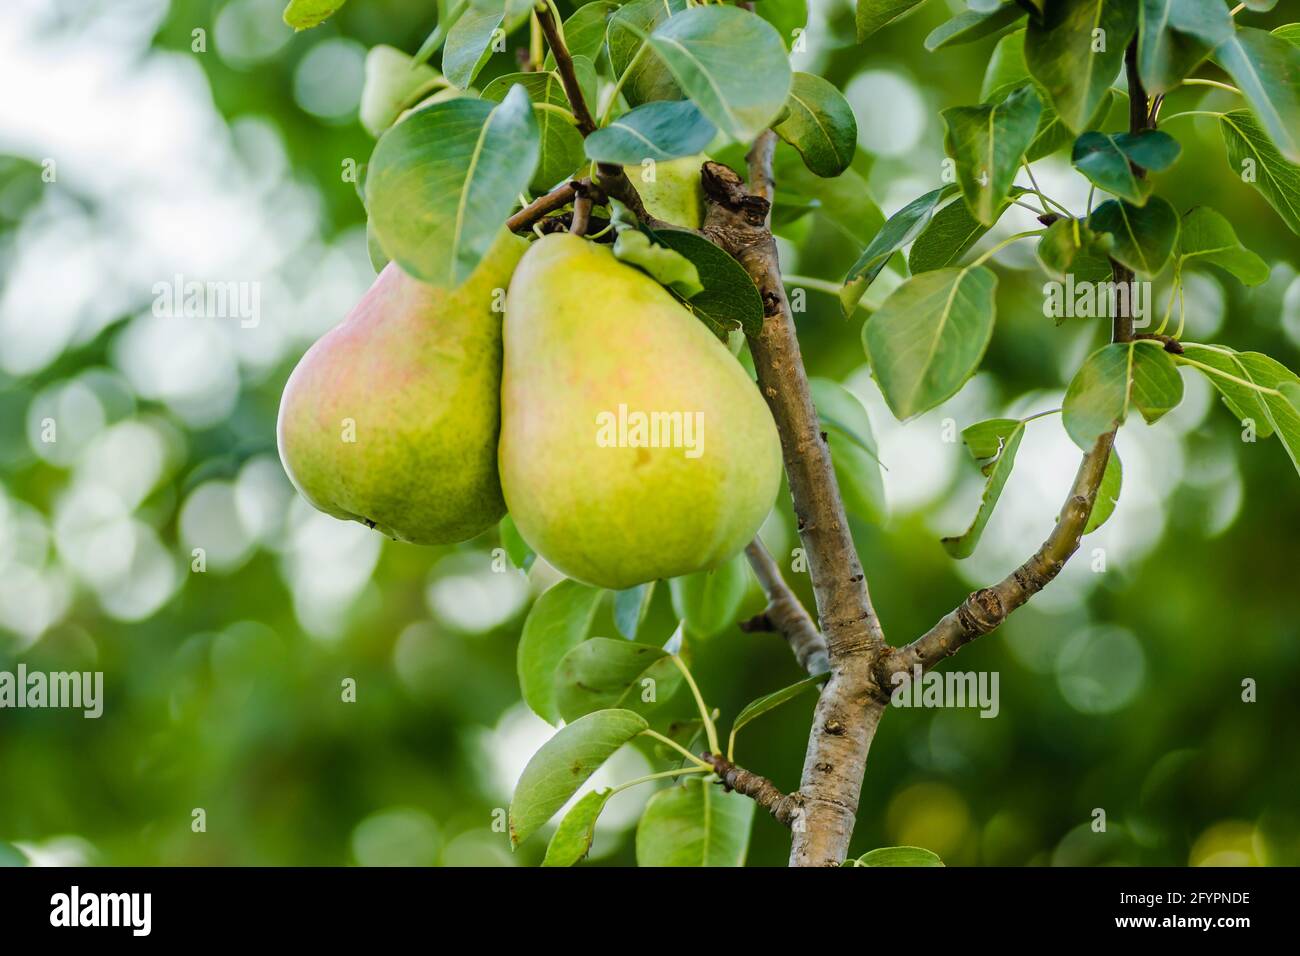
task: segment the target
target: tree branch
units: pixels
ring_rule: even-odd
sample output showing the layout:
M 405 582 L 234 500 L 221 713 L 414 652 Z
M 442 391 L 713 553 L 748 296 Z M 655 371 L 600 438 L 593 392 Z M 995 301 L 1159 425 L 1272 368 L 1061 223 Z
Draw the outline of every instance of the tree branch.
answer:
M 753 622 L 753 626 L 741 625 L 744 630 L 765 630 L 776 631 L 785 637 L 801 667 L 811 675 L 824 673 L 831 669 L 825 640 L 801 603 L 785 581 L 779 567 L 760 539 L 756 537 L 745 549 L 746 556 L 768 599 L 768 606 L 761 616 L 763 623 Z
M 537 18 L 548 45 L 555 58 L 558 72 L 567 97 L 571 105 L 578 128 L 584 137 L 595 131 L 598 127 L 585 101 L 576 73 L 572 58 L 562 38 L 557 24 L 549 6 L 543 5 L 534 8 L 534 13 Z
M 505 225 L 512 231 L 518 231 L 529 227 L 549 213 L 561 208 L 574 200 L 577 194 L 578 183 L 571 181 L 565 183 L 548 193 L 540 197 L 508 218 Z
M 712 766 L 726 790 L 733 791 L 749 797 L 766 810 L 780 823 L 791 828 L 802 826 L 803 802 L 801 793 L 785 794 L 768 779 L 737 766 L 720 755 L 706 752 L 700 756 Z
M 867 752 L 887 698 L 876 684 L 873 663 L 886 647 L 852 538 L 826 442 L 811 397 L 792 315 L 781 278 L 779 258 L 768 220 L 773 192 L 772 161 L 776 136 L 767 130 L 756 141 L 748 156 L 754 192 L 747 192 L 737 173 L 719 163 L 705 163 L 701 175 L 708 208 L 702 233 L 738 260 L 752 278 L 764 302 L 765 318 L 759 334 L 748 337 L 760 388 L 776 421 L 800 537 L 807 555 L 818 612 L 828 651 L 832 674 L 819 699 L 804 764 L 800 790 L 805 810 L 805 826 L 793 833 L 791 865 L 837 865 L 844 859 L 854 824 Z

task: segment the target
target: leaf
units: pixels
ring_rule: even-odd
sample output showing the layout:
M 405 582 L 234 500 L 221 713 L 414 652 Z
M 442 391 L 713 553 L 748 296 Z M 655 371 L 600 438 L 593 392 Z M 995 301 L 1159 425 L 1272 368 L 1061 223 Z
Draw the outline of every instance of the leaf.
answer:
M 1176 252 L 1180 269 L 1187 261 L 1201 259 L 1225 269 L 1246 285 L 1258 285 L 1267 280 L 1271 270 L 1262 258 L 1242 245 L 1228 220 L 1210 207 L 1198 206 L 1183 216 Z
M 655 242 L 683 256 L 695 266 L 702 290 L 682 303 L 716 333 L 738 328 L 750 335 L 756 335 L 761 331 L 764 315 L 762 298 L 748 273 L 733 257 L 700 235 L 683 230 L 663 229 L 654 232 Z
M 695 264 L 671 248 L 653 242 L 649 235 L 637 228 L 628 228 L 618 233 L 613 249 L 614 255 L 620 260 L 641 269 L 657 281 L 687 299 L 703 290 Z
M 325 21 L 344 5 L 347 0 L 290 0 L 283 13 L 283 19 L 286 24 L 298 31 L 314 27 Z
M 770 23 L 745 10 L 733 6 L 695 6 L 662 22 L 649 37 L 650 46 L 668 68 L 682 90 L 720 130 L 738 141 L 752 140 L 782 114 L 791 88 L 792 75 L 784 43 Z
M 1073 219 L 1058 219 L 1049 228 L 1038 244 L 1036 251 L 1038 260 L 1045 271 L 1059 281 L 1065 281 L 1068 274 L 1074 274 L 1076 281 L 1103 282 L 1111 279 L 1111 269 L 1107 256 L 1114 242 L 1112 235 L 1095 233 L 1085 222 Z
M 1007 2 L 988 12 L 968 10 L 947 21 L 936 28 L 925 38 L 924 45 L 927 50 L 932 51 L 948 46 L 972 42 L 996 33 L 1025 15 L 1025 10 L 1014 2 Z
M 464 12 L 448 30 L 443 51 L 442 70 L 444 76 L 455 86 L 462 89 L 468 88 L 491 55 L 492 42 L 497 30 L 501 28 L 505 17 L 504 8 L 491 12 L 471 7 Z
M 865 166 L 870 157 L 859 151 L 855 156 L 854 165 L 839 176 L 829 179 L 817 176 L 808 169 L 796 150 L 781 142 L 777 149 L 775 165 L 776 181 L 782 183 L 782 189 L 777 191 L 778 206 L 794 198 L 805 204 L 814 204 L 817 213 L 859 246 L 866 246 L 884 223 L 884 217 L 874 201 L 864 175 L 857 167 Z
M 1041 23 L 1031 20 L 1027 28 L 1025 43 L 1026 64 L 1031 74 L 1043 87 L 1060 118 L 1071 130 L 1082 131 L 1099 106 L 1106 91 L 1119 72 L 1125 48 L 1137 28 L 1137 4 L 1130 0 L 1059 0 L 1047 5 Z
M 678 617 L 685 621 L 690 632 L 701 639 L 711 637 L 734 624 L 748 584 L 748 567 L 743 553 L 739 553 L 712 570 L 670 579 L 669 584 L 673 608 Z
M 561 718 L 557 703 L 556 678 L 558 666 L 567 653 L 586 639 L 602 594 L 601 590 L 566 579 L 552 586 L 537 599 L 525 620 L 517 652 L 517 668 L 522 695 L 525 701 L 536 714 L 554 726 Z
M 1117 451 L 1112 447 L 1097 493 L 1093 508 L 1083 531 L 1083 535 L 1089 534 L 1101 527 L 1114 511 L 1119 499 L 1122 485 L 1122 465 Z
M 1232 19 L 1221 0 L 1142 0 L 1138 55 L 1139 72 L 1149 96 L 1170 91 L 1194 71 L 1213 49 L 1232 35 L 1234 28 Z
M 850 166 L 856 147 L 858 130 L 851 106 L 837 88 L 822 78 L 808 73 L 796 72 L 793 77 L 788 103 L 789 115 L 772 129 L 780 137 L 798 150 L 808 168 L 815 174 L 827 178 L 837 176 Z
M 1111 257 L 1139 274 L 1153 276 L 1159 273 L 1169 258 L 1179 234 L 1179 218 L 1173 207 L 1163 198 L 1153 197 L 1143 206 L 1135 206 L 1123 200 L 1109 200 L 1095 208 L 1088 220 L 1088 226 L 1096 232 L 1108 233 L 1115 238 L 1109 253 Z
M 498 532 L 501 545 L 515 567 L 521 570 L 527 570 L 535 559 L 536 555 L 523 539 L 509 514 L 501 519 L 498 528 Z
M 414 62 L 422 64 L 427 63 L 437 51 L 441 49 L 445 43 L 449 31 L 470 6 L 468 0 L 458 0 L 447 7 L 445 13 L 440 12 L 438 21 L 433 29 L 419 47 L 413 58 Z
M 365 65 L 365 77 L 359 110 L 359 118 L 362 125 L 372 136 L 377 137 L 395 122 L 402 112 L 432 90 L 446 85 L 441 76 L 429 66 L 416 62 L 400 50 L 383 44 L 373 47 L 367 54 Z
M 1248 384 L 1252 381 L 1239 353 L 1225 346 L 1185 343 L 1183 354 L 1179 360 L 1211 368 L 1227 374 L 1230 378 L 1208 372 L 1204 368 L 1198 369 L 1220 393 L 1227 408 L 1241 422 L 1248 420 L 1255 422 L 1255 433 L 1258 438 L 1269 438 L 1273 433 L 1272 422 L 1267 409 L 1259 392 Z
M 609 56 L 614 73 L 618 78 L 627 73 L 621 92 L 630 106 L 657 100 L 678 100 L 683 95 L 665 64 L 649 52 L 641 53 L 648 36 L 662 23 L 686 10 L 686 0 L 631 0 L 609 18 L 607 32 Z
M 509 811 L 509 828 L 512 845 L 518 846 L 551 818 L 610 756 L 648 727 L 643 717 L 630 711 L 614 709 L 592 713 L 562 728 L 536 752 L 525 767 L 516 787 Z
M 902 16 L 925 0 L 857 0 L 856 11 L 856 37 L 859 44 L 879 29 Z
M 1300 48 L 1300 23 L 1291 23 L 1278 27 L 1271 31 L 1274 36 L 1284 39 Z
M 835 475 L 848 513 L 870 523 L 879 524 L 886 519 L 888 511 L 881 466 L 878 459 L 838 429 L 829 429 L 827 439 Z
M 1228 112 L 1220 118 L 1220 126 L 1225 142 L 1229 165 L 1235 173 L 1255 186 L 1293 232 L 1300 233 L 1300 166 L 1287 161 L 1270 142 L 1253 116 L 1246 110 Z
M 730 743 L 729 750 L 734 749 L 734 742 L 739 731 L 749 723 L 827 681 L 828 674 L 818 674 L 807 678 L 756 699 L 747 704 L 736 717 L 730 732 Z
M 914 241 L 908 256 L 908 269 L 914 275 L 946 267 L 955 263 L 981 238 L 988 232 L 990 227 L 982 224 L 974 218 L 964 200 L 959 200 L 947 204 L 935 214 Z M 1009 206 L 1004 202 L 998 209 L 998 218 Z M 1018 191 L 1013 186 L 1012 195 Z
M 1300 163 L 1300 48 L 1263 30 L 1240 26 L 1214 53 L 1215 60 L 1232 76 L 1280 153 L 1291 163 Z
M 541 866 L 546 867 L 571 867 L 587 855 L 594 839 L 597 820 L 614 791 L 610 787 L 585 793 L 565 815 L 551 839 Z
M 947 268 L 913 277 L 897 288 L 864 326 L 863 339 L 873 373 L 893 414 L 902 421 L 936 406 L 955 394 L 975 372 L 991 338 L 994 323 L 996 276 L 988 267 Z
M 1233 378 L 1207 372 L 1207 378 L 1223 395 L 1225 403 L 1241 421 L 1250 420 L 1254 422 L 1257 436 L 1264 437 L 1276 433 L 1296 468 L 1300 473 L 1300 410 L 1296 402 L 1300 376 L 1265 354 L 1256 352 L 1237 353 L 1223 346 L 1201 346 L 1188 344 L 1180 358 L 1219 369 Z M 1281 393 L 1260 392 L 1258 387 Z
M 846 284 L 859 279 L 865 280 L 861 292 L 865 293 L 866 289 L 884 267 L 890 256 L 917 236 L 929 220 L 939 202 L 956 187 L 949 185 L 929 192 L 908 203 L 886 221 L 850 268 L 845 279 Z
M 753 8 L 760 17 L 770 22 L 782 37 L 787 49 L 791 48 L 800 36 L 799 32 L 807 27 L 808 19 L 808 0 L 764 0 Z
M 540 157 L 529 186 L 536 192 L 544 192 L 572 175 L 585 161 L 583 136 L 562 112 L 544 107 L 557 107 L 567 112 L 569 104 L 560 76 L 554 72 L 511 73 L 494 79 L 482 91 L 481 98 L 488 101 L 502 101 L 515 86 L 523 86 L 534 106 L 534 115 L 539 132 Z
M 935 854 L 927 849 L 910 846 L 898 846 L 874 849 L 851 862 L 853 867 L 944 867 L 943 861 Z
M 1016 454 L 1023 437 L 1025 423 L 1018 419 L 994 419 L 975 424 L 963 430 L 962 440 L 988 478 L 978 511 L 967 531 L 960 536 L 944 537 L 941 542 L 951 556 L 960 559 L 968 557 L 973 553 L 1013 468 Z
M 1176 160 L 1181 150 L 1179 143 L 1164 131 L 1146 130 L 1136 134 L 1124 133 L 1085 132 L 1076 139 L 1071 158 L 1073 165 L 1096 186 L 1137 206 L 1144 205 L 1152 189 L 1149 179 L 1139 179 L 1132 165 L 1153 171 L 1165 170 Z
M 613 14 L 620 9 L 618 4 L 604 0 L 596 0 L 578 7 L 574 13 L 562 22 L 563 35 L 567 49 L 572 57 L 583 56 L 595 62 L 604 47 L 609 21 Z M 555 69 L 556 65 L 553 53 L 548 51 L 544 64 L 547 70 Z
M 834 380 L 818 377 L 809 377 L 808 382 L 816 410 L 823 425 L 838 430 L 877 461 L 877 445 L 866 408 L 855 394 Z
M 454 287 L 466 279 L 489 249 L 515 203 L 515 197 L 527 187 L 538 158 L 538 130 L 527 95 L 520 89 L 512 89 L 500 105 L 462 97 L 422 109 L 384 133 L 376 146 L 367 172 L 366 187 L 370 219 L 383 250 L 410 275 L 436 286 Z
M 1124 423 L 1131 407 L 1136 407 L 1150 425 L 1180 403 L 1183 393 L 1183 384 L 1172 359 L 1157 343 L 1139 341 L 1106 345 L 1089 356 L 1071 381 L 1065 396 L 1062 413 L 1064 427 L 1074 442 L 1083 450 L 1090 450 L 1100 436 Z
M 570 722 L 587 713 L 608 708 L 622 708 L 646 715 L 671 698 L 681 683 L 682 676 L 671 657 L 661 648 L 620 639 L 594 637 L 577 645 L 561 661 L 556 677 L 556 698 L 561 717 Z M 642 700 L 647 689 L 652 691 L 653 700 Z M 652 681 L 647 688 L 643 681 Z
M 640 164 L 646 160 L 664 161 L 700 153 L 716 135 L 716 128 L 692 101 L 657 101 L 638 106 L 587 137 L 585 146 L 587 157 L 594 161 L 627 165 Z
M 726 793 L 719 787 L 698 779 L 689 779 L 682 784 L 658 791 L 647 804 L 636 831 L 636 859 L 639 867 L 738 867 L 743 865 L 747 851 L 755 803 L 739 793 Z
M 988 227 L 997 220 L 1026 150 L 1032 141 L 1038 122 L 1041 104 L 1032 86 L 1027 84 L 998 104 L 950 108 L 941 113 L 946 129 L 945 150 L 956 162 L 957 177 L 967 204 L 975 218 Z
M 629 640 L 635 640 L 636 636 L 649 608 L 654 591 L 655 582 L 653 581 L 615 592 L 614 607 L 614 618 L 616 626 L 621 634 Z

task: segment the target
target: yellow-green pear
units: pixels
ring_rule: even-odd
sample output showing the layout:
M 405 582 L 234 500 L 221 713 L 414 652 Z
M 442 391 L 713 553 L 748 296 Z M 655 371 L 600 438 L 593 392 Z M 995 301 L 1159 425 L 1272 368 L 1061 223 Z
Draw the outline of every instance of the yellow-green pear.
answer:
M 699 154 L 672 160 L 625 166 L 625 172 L 637 190 L 647 210 L 651 216 L 685 228 L 699 229 L 703 221 L 704 199 L 701 181 L 701 168 L 709 157 Z
M 281 401 L 277 431 L 281 459 L 290 478 L 307 500 L 326 514 L 362 522 L 389 536 L 420 544 L 443 544 L 466 540 L 496 523 L 505 512 L 496 466 L 502 350 L 502 298 L 512 272 L 527 246 L 525 241 L 504 231 L 467 281 L 452 290 L 422 284 L 390 262 L 345 320 L 310 347 L 290 376 Z
M 520 262 L 507 292 L 500 456 L 501 485 L 515 525 L 529 546 L 563 573 L 585 583 L 615 589 L 714 568 L 749 542 L 771 509 L 780 484 L 781 450 L 773 419 L 755 384 L 727 348 L 666 290 L 647 275 L 615 258 L 608 247 L 567 234 L 554 234 L 537 241 Z

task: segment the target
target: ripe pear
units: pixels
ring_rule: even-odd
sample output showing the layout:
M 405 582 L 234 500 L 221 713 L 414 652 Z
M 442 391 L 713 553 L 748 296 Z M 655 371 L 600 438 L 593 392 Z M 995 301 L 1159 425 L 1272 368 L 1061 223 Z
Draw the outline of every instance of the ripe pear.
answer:
M 701 168 L 709 157 L 699 154 L 672 160 L 643 165 L 630 165 L 625 167 L 625 173 L 636 188 L 647 210 L 651 216 L 685 228 L 699 229 L 703 220 L 704 198 L 701 180 Z
M 774 421 L 754 383 L 728 349 L 663 287 L 640 271 L 617 260 L 607 247 L 567 234 L 552 234 L 535 243 L 519 264 L 507 293 L 500 454 L 501 485 L 516 527 L 531 548 L 570 578 L 616 590 L 713 568 L 740 550 L 754 535 L 772 507 L 780 484 L 781 449 Z
M 528 243 L 503 231 L 470 278 L 454 289 L 435 288 L 410 277 L 393 262 L 386 266 L 351 313 L 307 351 L 289 378 L 282 397 L 277 428 L 281 459 L 290 479 L 309 502 L 328 515 L 362 522 L 389 536 L 418 544 L 444 544 L 466 540 L 496 523 L 505 512 L 496 466 L 502 350 L 501 295 Z

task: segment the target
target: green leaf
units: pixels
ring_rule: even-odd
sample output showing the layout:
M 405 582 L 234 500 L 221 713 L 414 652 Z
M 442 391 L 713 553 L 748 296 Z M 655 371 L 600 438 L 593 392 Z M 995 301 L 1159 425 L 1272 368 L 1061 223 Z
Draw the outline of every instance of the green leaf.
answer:
M 556 677 L 556 701 L 561 716 L 569 722 L 594 711 L 610 708 L 621 708 L 647 715 L 660 704 L 670 699 L 679 687 L 682 676 L 671 657 L 661 648 L 620 639 L 594 637 L 579 644 L 566 654 L 559 666 Z M 652 691 L 652 700 L 642 700 L 647 691 Z M 647 686 L 644 681 L 654 682 Z
M 1137 27 L 1137 4 L 1130 0 L 1058 0 L 1047 5 L 1041 23 L 1031 20 L 1026 32 L 1025 55 L 1028 70 L 1045 90 L 1061 119 L 1071 130 L 1082 131 L 1099 106 L 1104 95 L 1119 71 L 1126 47 Z
M 792 76 L 784 43 L 770 23 L 745 10 L 733 6 L 696 6 L 663 21 L 650 36 L 648 42 L 672 74 L 680 87 L 723 132 L 736 140 L 747 141 L 754 138 L 782 114 L 791 88 Z
M 637 828 L 636 839 L 637 865 L 643 867 L 738 867 L 743 865 L 747 851 L 755 803 L 739 793 L 727 793 L 717 786 L 698 779 L 690 779 L 681 784 L 657 792 L 648 803 Z
M 707 638 L 715 635 L 734 624 L 749 581 L 747 562 L 742 552 L 712 570 L 670 579 L 669 583 L 672 605 L 677 616 L 685 622 L 690 632 L 699 638 Z
M 518 846 L 551 818 L 610 756 L 648 727 L 643 717 L 630 711 L 614 709 L 592 713 L 562 728 L 536 752 L 525 767 L 516 787 L 509 811 L 509 831 L 512 844 Z
M 527 571 L 535 559 L 536 555 L 523 539 L 509 514 L 501 519 L 498 528 L 498 532 L 501 545 L 516 568 Z
M 1013 468 L 1016 454 L 1024 434 L 1025 423 L 1018 419 L 994 419 L 974 424 L 963 430 L 962 439 L 988 480 L 977 513 L 967 531 L 959 536 L 944 537 L 941 542 L 951 556 L 960 559 L 968 557 L 973 553 Z
M 1278 27 L 1271 31 L 1274 36 L 1284 39 L 1300 48 L 1300 23 L 1291 23 Z
M 1083 535 L 1089 534 L 1101 527 L 1114 511 L 1119 499 L 1122 485 L 1122 465 L 1117 451 L 1112 448 L 1108 459 L 1091 513 L 1083 531 Z
M 856 246 L 866 246 L 884 223 L 884 217 L 873 199 L 864 175 L 857 167 L 865 164 L 866 154 L 860 152 L 855 155 L 854 165 L 839 176 L 829 179 L 817 176 L 808 169 L 796 150 L 781 142 L 777 148 L 775 165 L 776 181 L 782 183 L 782 189 L 777 191 L 778 206 L 793 199 L 814 207 L 817 214 L 838 230 Z
M 471 8 L 460 16 L 448 31 L 443 52 L 443 74 L 455 87 L 467 89 L 493 53 L 491 47 L 497 30 L 502 27 L 505 15 L 503 8 L 493 12 Z
M 604 47 L 610 17 L 620 9 L 619 5 L 608 0 L 596 0 L 578 7 L 574 13 L 563 21 L 563 35 L 566 46 L 571 56 L 583 56 L 595 62 Z M 545 69 L 554 69 L 556 64 L 553 53 L 548 51 L 545 61 Z M 595 107 L 594 101 L 588 104 Z
M 1026 85 L 997 104 L 950 108 L 941 113 L 946 128 L 945 149 L 956 162 L 957 177 L 967 204 L 975 218 L 988 227 L 997 220 L 1026 150 L 1032 141 L 1038 122 L 1041 104 L 1032 86 Z
M 1267 438 L 1273 434 L 1272 421 L 1259 391 L 1247 384 L 1252 382 L 1251 375 L 1242 361 L 1241 354 L 1225 346 L 1184 343 L 1182 356 L 1175 361 L 1184 361 L 1198 368 L 1220 393 L 1226 407 L 1241 423 L 1248 419 L 1254 422 L 1256 437 Z M 1231 377 L 1216 374 L 1198 366 L 1208 366 Z
M 703 290 L 695 265 L 684 256 L 670 248 L 656 243 L 644 232 L 636 228 L 628 228 L 618 233 L 613 249 L 614 255 L 622 261 L 641 269 L 660 283 L 687 299 Z
M 664 161 L 700 153 L 716 135 L 716 128 L 692 101 L 656 101 L 636 107 L 587 137 L 585 146 L 587 157 L 594 161 L 627 165 L 639 164 L 646 160 Z
M 742 728 L 756 719 L 810 690 L 815 689 L 828 678 L 828 674 L 818 674 L 807 678 L 756 699 L 747 704 L 736 717 L 730 732 L 730 741 L 733 746 L 736 736 Z
M 534 106 L 534 116 L 539 132 L 540 156 L 530 186 L 536 192 L 544 192 L 572 175 L 585 162 L 583 136 L 566 116 L 546 105 L 568 111 L 569 105 L 560 76 L 554 72 L 507 73 L 491 81 L 482 91 L 481 98 L 488 101 L 502 101 L 515 86 L 523 86 Z
M 283 19 L 286 24 L 298 31 L 314 27 L 325 21 L 344 5 L 347 0 L 290 0 L 283 13 Z
M 750 335 L 757 335 L 761 329 L 764 317 L 762 298 L 748 273 L 734 258 L 702 236 L 684 230 L 663 229 L 653 232 L 656 243 L 674 251 L 689 260 L 695 267 L 702 290 L 682 303 L 716 333 L 738 328 Z
M 629 640 L 634 640 L 644 620 L 654 593 L 655 582 L 653 581 L 615 592 L 614 607 L 614 618 L 616 626 L 621 634 Z
M 1242 180 L 1253 184 L 1294 233 L 1300 233 L 1300 166 L 1289 162 L 1277 151 L 1255 119 L 1247 110 L 1237 110 L 1220 117 L 1220 126 L 1225 142 L 1229 165 Z
M 517 667 L 522 696 L 531 709 L 554 726 L 561 718 L 557 702 L 556 677 L 558 666 L 567 653 L 586 639 L 602 594 L 601 590 L 566 579 L 555 584 L 537 599 L 525 620 L 517 652 Z
M 1194 71 L 1213 49 L 1232 35 L 1234 28 L 1232 19 L 1222 0 L 1142 0 L 1138 59 L 1139 71 L 1149 96 L 1170 91 Z
M 887 502 L 879 460 L 838 429 L 828 429 L 827 441 L 837 481 L 848 513 L 870 523 L 879 524 L 887 518 Z
M 816 175 L 829 178 L 840 175 L 851 163 L 857 144 L 857 124 L 851 106 L 837 88 L 822 78 L 808 73 L 795 72 L 788 102 L 788 117 L 772 128 L 780 137 L 798 150 L 808 168 Z
M 591 791 L 581 797 L 563 818 L 549 843 L 542 863 L 542 867 L 570 867 L 579 862 L 589 851 L 594 839 L 597 820 L 614 791 L 608 787 L 600 790 Z
M 1183 394 L 1183 385 L 1172 358 L 1156 343 L 1139 341 L 1106 345 L 1089 356 L 1071 381 L 1064 399 L 1062 415 L 1064 427 L 1074 442 L 1083 450 L 1090 450 L 1100 436 L 1124 423 L 1131 407 L 1136 407 L 1149 425 L 1179 404 Z
M 875 849 L 852 861 L 853 867 L 944 867 L 943 862 L 935 853 L 926 849 L 910 846 L 898 846 Z
M 1225 403 L 1241 421 L 1254 421 L 1257 437 L 1265 437 L 1276 433 L 1296 468 L 1300 473 L 1300 409 L 1297 405 L 1300 377 L 1271 357 L 1257 352 L 1237 352 L 1222 346 L 1205 346 L 1188 344 L 1179 359 L 1224 372 L 1230 377 L 1200 369 L 1223 396 Z
M 1144 205 L 1153 185 L 1147 178 L 1139 179 L 1133 165 L 1152 171 L 1165 170 L 1176 160 L 1181 150 L 1179 143 L 1164 131 L 1146 130 L 1136 134 L 1089 131 L 1079 136 L 1074 145 L 1071 160 L 1074 166 L 1099 188 L 1138 206 Z
M 1073 273 L 1077 281 L 1105 282 L 1111 278 L 1111 269 L 1107 256 L 1114 242 L 1112 235 L 1095 233 L 1085 222 L 1073 219 L 1058 219 L 1050 227 L 1037 246 L 1037 257 L 1044 270 L 1056 280 L 1065 281 L 1067 274 Z
M 628 75 L 622 86 L 622 95 L 631 107 L 651 101 L 680 99 L 683 95 L 664 63 L 648 51 L 641 53 L 648 36 L 662 23 L 686 10 L 686 0 L 633 0 L 621 7 L 608 21 L 608 47 L 611 64 L 616 76 Z
M 1161 197 L 1153 197 L 1143 206 L 1135 206 L 1123 200 L 1110 200 L 1098 206 L 1088 219 L 1088 225 L 1093 231 L 1112 234 L 1114 241 L 1109 253 L 1111 257 L 1139 274 L 1150 276 L 1158 274 L 1168 260 L 1178 237 L 1180 223 L 1176 210 Z
M 856 37 L 859 44 L 881 28 L 897 19 L 925 0 L 857 0 L 856 9 Z
M 956 393 L 977 369 L 991 337 L 994 323 L 996 275 L 984 266 L 937 270 L 913 277 L 897 288 L 864 326 L 863 337 L 872 372 L 896 418 L 903 420 L 937 406 Z
M 422 43 L 413 57 L 414 63 L 426 64 L 438 50 L 442 49 L 446 41 L 449 30 L 469 8 L 469 0 L 457 0 L 446 8 L 446 13 L 439 13 L 439 19 L 434 28 Z
M 365 63 L 365 77 L 359 110 L 360 123 L 371 135 L 377 137 L 395 122 L 402 112 L 433 90 L 446 84 L 440 75 L 429 66 L 416 62 L 403 52 L 393 47 L 381 44 L 374 47 L 368 52 Z
M 873 458 L 877 458 L 877 445 L 866 408 L 855 394 L 834 380 L 818 377 L 810 377 L 808 381 L 815 407 L 823 426 L 836 429 L 850 439 Z
M 845 279 L 846 284 L 860 279 L 865 280 L 860 293 L 865 293 L 867 287 L 878 275 L 890 257 L 898 250 L 916 237 L 929 221 L 938 203 L 953 191 L 954 186 L 949 185 L 929 192 L 908 203 L 886 221 L 872 239 L 849 270 Z
M 935 214 L 914 241 L 908 256 L 908 269 L 914 275 L 950 266 L 956 262 L 991 229 L 974 219 L 964 199 L 947 204 Z M 1010 204 L 1004 202 L 997 211 L 998 219 Z M 1013 186 L 1012 195 L 1018 194 L 1018 189 Z
M 968 10 L 947 21 L 936 28 L 925 38 L 924 45 L 927 50 L 932 51 L 949 46 L 973 42 L 998 32 L 1025 15 L 1025 10 L 1015 2 L 1007 2 L 988 12 Z
M 798 38 L 796 31 L 806 29 L 808 21 L 808 0 L 764 0 L 753 7 L 756 13 L 774 26 L 789 49 Z
M 1292 163 L 1300 163 L 1300 48 L 1263 30 L 1240 26 L 1235 33 L 1215 50 L 1214 58 L 1234 79 L 1280 153 Z
M 1228 220 L 1210 207 L 1200 206 L 1192 209 L 1183 217 L 1176 252 L 1180 268 L 1189 261 L 1203 260 L 1225 269 L 1246 285 L 1258 285 L 1267 280 L 1270 274 L 1269 266 L 1262 258 L 1242 245 Z

